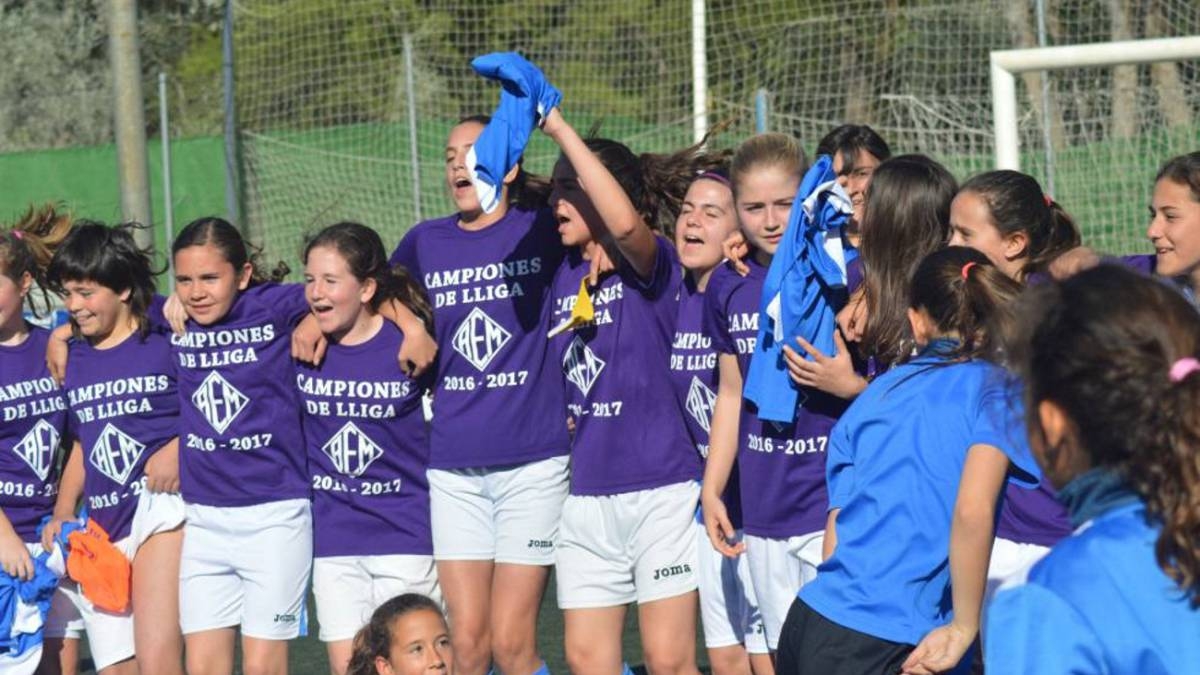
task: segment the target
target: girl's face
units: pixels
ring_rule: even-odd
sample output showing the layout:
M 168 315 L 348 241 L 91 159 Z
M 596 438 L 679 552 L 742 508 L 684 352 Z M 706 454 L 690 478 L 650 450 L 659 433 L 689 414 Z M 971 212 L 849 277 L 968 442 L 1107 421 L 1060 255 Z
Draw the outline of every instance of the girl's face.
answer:
M 592 202 L 580 186 L 577 175 L 570 163 L 563 158 L 556 163 L 552 175 L 552 189 L 550 197 L 550 205 L 558 222 L 558 229 L 563 246 L 569 247 L 584 246 L 595 239 L 592 228 L 603 224 Z
M 432 672 L 448 673 L 453 672 L 453 653 L 446 624 L 440 614 L 430 609 L 420 609 L 405 614 L 393 621 L 391 628 L 391 642 L 387 658 L 376 656 L 375 667 L 378 675 L 420 675 Z
M 182 249 L 174 255 L 176 279 L 176 293 L 190 318 L 199 324 L 207 326 L 216 323 L 228 313 L 239 292 L 248 288 L 253 269 L 248 262 L 239 270 L 230 263 L 221 250 L 211 244 L 207 243 L 202 245 L 190 246 Z
M 63 303 L 81 334 L 93 342 L 101 341 L 111 335 L 114 331 L 130 325 L 131 311 L 128 302 L 132 293 L 128 289 L 119 293 L 108 287 L 89 280 L 74 280 L 63 283 Z
M 1005 236 L 993 223 L 990 210 L 985 200 L 975 192 L 964 191 L 955 196 L 950 207 L 951 236 L 948 245 L 970 247 L 984 254 L 991 263 L 1010 277 L 1016 278 L 1023 267 L 1025 235 L 1023 231 Z
M 693 272 L 706 272 L 718 266 L 724 257 L 722 243 L 738 226 L 733 206 L 732 193 L 729 187 L 715 180 L 701 179 L 693 182 L 686 193 L 676 224 L 676 246 L 683 266 Z
M 478 213 L 481 209 L 477 195 L 470 180 L 466 165 L 466 159 L 468 152 L 484 129 L 484 125 L 477 122 L 464 122 L 454 127 L 450 132 L 445 150 L 445 175 L 448 188 L 457 209 L 461 213 Z
M 18 281 L 11 278 L 0 268 L 0 329 L 18 325 L 18 322 L 23 321 L 22 309 L 25 297 L 32 287 L 32 276 L 26 272 Z
M 790 172 L 779 166 L 759 165 L 740 177 L 736 208 L 739 222 L 750 244 L 765 256 L 773 256 L 786 229 L 796 191 L 799 187 L 800 176 Z
M 1172 277 L 1188 275 L 1194 278 L 1200 273 L 1200 204 L 1187 185 L 1165 178 L 1158 181 L 1155 187 L 1150 208 L 1151 218 L 1147 235 L 1156 250 L 1156 274 Z
M 360 280 L 352 273 L 346 260 L 338 250 L 331 246 L 316 246 L 308 252 L 304 273 L 306 298 L 323 333 L 340 337 L 353 328 L 361 319 L 370 315 L 368 304 L 375 293 L 376 283 L 374 279 Z
M 860 148 L 854 158 L 852 171 L 844 172 L 845 164 L 843 153 L 839 152 L 834 154 L 832 167 L 838 181 L 846 191 L 851 199 L 853 207 L 853 220 L 857 223 L 862 224 L 864 215 L 866 194 L 872 175 L 876 169 L 882 162 L 868 151 Z

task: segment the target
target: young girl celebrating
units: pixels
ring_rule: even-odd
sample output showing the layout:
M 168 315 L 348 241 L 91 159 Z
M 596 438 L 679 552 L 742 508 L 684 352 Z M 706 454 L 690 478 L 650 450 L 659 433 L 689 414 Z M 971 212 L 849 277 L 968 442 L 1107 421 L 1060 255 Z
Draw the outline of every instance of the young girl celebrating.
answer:
M 708 455 L 712 410 L 718 386 L 717 353 L 703 327 L 705 290 L 723 258 L 721 243 L 737 228 L 731 185 L 724 172 L 706 172 L 698 175 L 686 192 L 675 226 L 676 247 L 685 272 L 671 354 L 671 370 L 677 395 L 683 403 L 689 433 L 701 457 Z M 699 595 L 702 622 L 710 665 L 716 675 L 748 675 L 751 669 L 760 675 L 771 671 L 758 603 L 752 589 L 745 557 L 729 559 L 710 547 L 701 515 L 698 528 Z M 741 530 L 739 483 L 734 477 L 722 496 L 732 528 Z
M 75 441 L 64 470 L 53 518 L 42 534 L 48 550 L 64 522 L 76 520 L 76 506 L 82 497 L 88 519 L 98 525 L 132 563 L 130 611 L 118 612 L 96 607 L 76 583 L 64 582 L 54 600 L 48 622 L 50 635 L 62 636 L 67 623 L 82 624 L 87 633 L 93 657 L 100 672 L 182 673 L 182 641 L 178 628 L 178 579 L 184 505 L 177 492 L 179 399 L 168 337 L 151 329 L 148 313 L 155 288 L 149 255 L 138 249 L 128 226 L 110 228 L 97 223 L 80 222 L 55 250 L 46 272 L 46 280 L 63 298 L 76 337 L 70 342 L 64 389 L 70 408 L 69 428 Z M 136 654 L 137 662 L 119 663 Z
M 453 675 L 455 668 L 454 653 L 446 621 L 437 603 L 425 596 L 413 593 L 408 593 L 388 599 L 375 610 L 366 626 L 359 631 L 354 640 L 354 649 L 347 675 L 422 675 L 431 671 L 445 675 Z
M 768 267 L 787 226 L 794 199 L 807 165 L 802 150 L 793 137 L 771 132 L 752 137 L 737 147 L 731 169 L 738 219 L 754 253 L 745 261 L 751 272 L 743 278 L 726 265 L 715 270 L 705 296 L 705 329 L 719 355 L 719 388 L 713 416 L 710 449 L 702 489 L 704 520 L 711 546 L 726 556 L 735 556 L 745 550 L 755 595 L 758 599 L 769 649 L 776 650 L 787 607 L 796 591 L 813 576 L 820 561 L 826 499 L 824 480 L 825 449 L 829 431 L 846 404 L 840 398 L 810 389 L 792 424 L 780 424 L 759 419 L 753 403 L 743 402 L 743 385 L 757 338 L 759 310 Z M 720 497 L 731 479 L 735 457 L 740 473 L 744 543 L 736 541 L 737 531 Z
M 470 180 L 467 158 L 489 119 L 472 116 L 452 128 L 445 150 L 446 181 L 458 213 L 418 224 L 408 232 L 391 258 L 423 282 L 432 302 L 439 357 L 433 384 L 435 414 L 431 426 L 429 473 L 433 545 L 441 587 L 454 628 L 459 670 L 465 675 L 484 675 L 492 663 L 507 675 L 528 675 L 544 667 L 536 646 L 537 617 L 554 555 L 562 503 L 567 494 L 568 448 L 562 376 L 545 336 L 550 324 L 550 286 L 563 254 L 544 192 L 517 165 L 506 178 L 496 210 L 485 214 Z
M 1194 673 L 1200 663 L 1200 531 L 1198 461 L 1200 452 L 1200 319 L 1188 303 L 1168 288 L 1117 266 L 1101 266 L 1064 281 L 1036 289 L 1014 359 L 1024 378 L 1029 439 L 1038 462 L 1067 507 L 1076 534 L 1060 542 L 1030 570 L 1023 584 L 999 591 L 990 607 L 986 628 L 986 668 L 996 672 L 1047 673 L 1083 672 Z
M 304 405 L 303 425 L 313 490 L 313 581 L 322 641 L 327 643 L 332 673 L 344 675 L 351 659 L 352 639 L 381 601 L 408 591 L 439 598 L 430 531 L 428 484 L 424 473 L 428 460 L 428 433 L 421 405 L 423 386 L 403 373 L 395 359 L 404 338 L 399 329 L 377 313 L 381 304 L 395 299 L 405 303 L 414 314 L 429 319 L 431 311 L 423 294 L 402 268 L 390 269 L 379 234 L 363 225 L 345 222 L 325 228 L 308 242 L 304 253 L 306 298 L 330 345 L 319 367 L 299 365 L 295 381 Z
M 953 247 L 933 253 L 920 263 L 912 280 L 908 312 L 913 339 L 920 351 L 880 376 L 855 400 L 831 434 L 827 472 L 830 502 L 826 535 L 831 551 L 813 582 L 802 588 L 788 615 L 777 662 L 781 673 L 894 673 L 903 667 L 938 672 L 955 666 L 976 637 L 995 509 L 1011 459 L 1024 470 L 1037 472 L 1032 462 L 1004 442 L 1005 430 L 995 424 L 1008 418 L 996 412 L 1005 405 L 1005 372 L 983 360 L 998 349 L 1001 323 L 1020 288 L 975 250 Z M 953 623 L 933 631 L 952 616 Z
M 46 367 L 44 356 L 51 333 L 26 321 L 22 311 L 36 286 L 46 287 L 43 272 L 51 254 L 46 245 L 55 246 L 70 229 L 71 219 L 48 208 L 30 211 L 15 226 L 0 233 L 0 421 L 0 481 L 16 486 L 0 495 L 0 564 L 8 575 L 27 580 L 34 576 L 34 558 L 41 550 L 37 534 L 38 525 L 53 509 L 58 482 L 59 448 L 66 435 L 67 414 L 65 398 Z M 0 656 L 0 671 L 29 674 L 38 664 L 38 653 L 32 652 L 18 659 L 14 654 Z M 47 643 L 43 652 L 49 662 L 57 659 L 60 645 Z M 72 663 L 75 657 L 73 649 L 63 662 Z
M 637 156 L 616 141 L 581 139 L 555 108 L 542 128 L 564 152 L 554 169 L 552 202 L 563 245 L 571 247 L 554 283 L 556 337 L 577 422 L 572 449 L 571 492 L 564 505 L 556 563 L 559 605 L 564 609 L 566 654 L 571 671 L 585 675 L 621 671 L 621 636 L 627 603 L 638 601 L 639 624 L 648 670 L 657 673 L 695 673 L 696 554 L 694 520 L 700 464 L 671 385 L 669 361 L 682 276 L 671 243 L 657 236 L 650 226 L 669 214 L 663 200 L 682 196 L 675 186 L 695 175 L 699 163 L 693 148 L 668 158 Z M 591 260 L 604 247 L 617 268 L 592 289 L 586 286 Z M 581 313 L 580 297 L 593 311 Z
M 1016 281 L 1025 282 L 1044 276 L 1049 263 L 1066 251 L 1079 245 L 1080 235 L 1075 223 L 1061 206 L 1043 193 L 1041 187 L 1031 176 L 1015 171 L 992 171 L 975 176 L 964 184 L 952 202 L 950 212 L 951 233 L 950 244 L 971 247 L 981 251 L 996 266 Z M 1066 512 L 1044 478 L 1037 490 L 1027 490 L 1011 485 L 1006 487 L 989 568 L 989 595 L 1005 580 L 1023 570 L 1042 556 L 1058 541 L 1071 532 Z

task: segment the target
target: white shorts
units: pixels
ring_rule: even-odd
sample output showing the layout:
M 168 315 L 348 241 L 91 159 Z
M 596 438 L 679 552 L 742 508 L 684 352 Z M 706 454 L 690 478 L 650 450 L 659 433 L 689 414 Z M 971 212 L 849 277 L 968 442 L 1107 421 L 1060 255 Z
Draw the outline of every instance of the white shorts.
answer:
M 513 466 L 447 470 L 427 470 L 430 489 L 432 534 L 434 555 L 437 560 L 490 560 L 500 563 L 539 565 L 553 565 L 563 501 L 567 497 L 569 473 L 567 455 Z
M 574 609 L 619 606 L 635 601 L 644 603 L 685 594 L 698 587 L 696 540 L 694 515 L 699 494 L 699 484 L 693 480 L 662 487 L 609 496 L 569 496 L 564 504 L 556 564 L 557 599 L 561 609 Z
M 985 619 L 991 600 L 999 589 L 1012 585 L 1024 583 L 1028 570 L 1050 551 L 1049 547 L 1026 543 L 1019 543 L 1011 540 L 995 537 L 988 568 L 987 581 L 981 611 L 981 626 Z
M 768 650 L 762 618 L 750 579 L 749 566 L 745 555 L 729 558 L 716 551 L 709 540 L 704 526 L 701 522 L 697 527 L 697 550 L 699 574 L 699 602 L 706 647 L 711 649 L 743 644 L 748 652 L 754 654 L 767 654 Z
M 822 549 L 824 530 L 817 532 L 782 539 L 764 538 L 745 534 L 746 551 L 753 588 L 759 604 L 769 649 L 773 651 L 777 649 L 779 636 L 788 612 L 801 587 L 815 578 L 817 567 L 822 563 Z
M 114 613 L 95 608 L 74 581 L 64 578 L 54 596 L 47 616 L 44 637 L 78 639 L 86 633 L 96 671 L 134 656 L 134 637 L 132 608 L 124 613 Z M 112 543 L 132 562 L 142 544 L 155 534 L 172 530 L 183 524 L 185 516 L 184 502 L 178 494 L 143 491 L 139 496 L 129 536 Z
M 374 556 L 344 556 L 315 558 L 313 566 L 313 589 L 315 597 L 320 640 L 326 642 L 349 640 L 368 622 L 372 613 L 384 602 L 398 595 L 411 592 L 428 596 L 440 604 L 441 598 L 433 557 L 424 555 L 378 555 Z
M 240 625 L 243 636 L 260 639 L 289 640 L 301 635 L 304 629 L 304 601 L 312 564 L 312 532 L 311 505 L 308 499 L 292 499 L 242 507 L 219 507 L 188 504 L 182 551 L 180 581 L 180 620 L 184 635 Z

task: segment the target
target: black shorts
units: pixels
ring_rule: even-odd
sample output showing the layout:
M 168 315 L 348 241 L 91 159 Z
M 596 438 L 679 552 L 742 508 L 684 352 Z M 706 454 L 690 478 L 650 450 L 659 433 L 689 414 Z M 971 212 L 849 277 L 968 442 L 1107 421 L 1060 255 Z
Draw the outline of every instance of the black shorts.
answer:
M 779 639 L 776 670 L 777 675 L 893 675 L 900 672 L 902 664 L 916 645 L 886 641 L 842 626 L 830 621 L 797 598 L 791 605 Z

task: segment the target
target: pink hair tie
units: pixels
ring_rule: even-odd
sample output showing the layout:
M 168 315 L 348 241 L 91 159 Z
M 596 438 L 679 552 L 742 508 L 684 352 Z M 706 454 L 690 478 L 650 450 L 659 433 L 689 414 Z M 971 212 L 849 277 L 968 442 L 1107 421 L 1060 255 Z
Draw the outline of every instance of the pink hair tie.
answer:
M 23 235 L 24 235 L 23 231 L 14 229 L 11 233 L 13 237 L 19 240 L 23 240 Z
M 1053 207 L 1054 202 L 1051 196 L 1047 194 L 1044 194 L 1044 202 L 1047 207 Z
M 1200 361 L 1193 357 L 1184 357 L 1174 362 L 1169 371 L 1169 377 L 1172 383 L 1179 383 L 1192 373 L 1200 370 Z
M 968 279 L 969 271 L 972 267 L 976 265 L 977 263 L 973 261 L 968 262 L 962 267 L 961 272 L 962 277 L 964 280 Z

